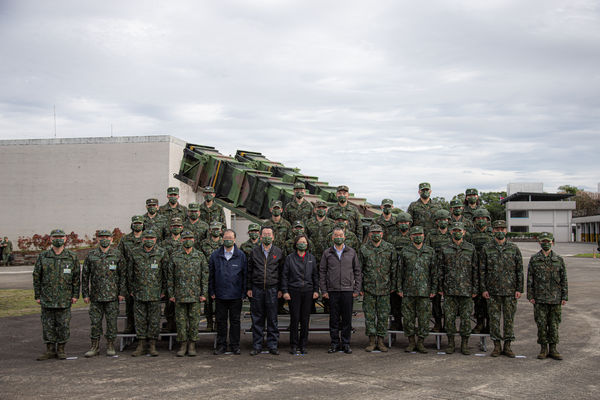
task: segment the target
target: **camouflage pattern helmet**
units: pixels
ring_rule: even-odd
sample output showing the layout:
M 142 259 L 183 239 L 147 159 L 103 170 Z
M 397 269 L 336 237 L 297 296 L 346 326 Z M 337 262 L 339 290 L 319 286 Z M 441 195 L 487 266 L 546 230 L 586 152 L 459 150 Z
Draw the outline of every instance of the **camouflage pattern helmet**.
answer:
M 491 217 L 488 210 L 485 208 L 477 208 L 473 213 L 473 218 L 484 218 L 491 219 Z
M 214 222 L 211 222 L 210 227 L 211 231 L 213 229 L 222 229 L 222 225 L 221 223 L 217 221 L 213 221 Z
M 306 187 L 304 183 L 300 182 L 297 182 L 295 183 L 293 188 L 296 189 L 306 189 Z
M 200 209 L 200 204 L 198 203 L 189 203 L 188 206 L 188 210 L 191 211 L 199 211 Z
M 346 185 L 339 185 L 336 190 L 337 192 L 344 191 L 349 192 L 349 187 Z
M 450 203 L 450 207 L 453 208 L 464 207 L 464 205 L 462 201 L 458 198 L 456 197 L 452 199 Z
M 554 237 L 552 233 L 548 232 L 542 232 L 537 236 L 538 241 L 554 241 Z
M 65 232 L 61 229 L 55 229 L 51 231 L 50 235 L 51 237 L 55 237 L 66 236 Z
M 145 230 L 143 233 L 143 238 L 157 238 L 157 235 L 154 230 L 150 229 L 149 230 Z
M 282 203 L 280 200 L 276 200 L 272 202 L 271 208 L 277 208 L 275 207 L 283 208 Z
M 443 209 L 439 209 L 441 210 L 437 210 L 434 214 L 434 220 L 446 219 L 450 219 L 450 214 L 447 210 Z
M 170 226 L 181 226 L 183 225 L 182 220 L 180 217 L 172 217 L 170 221 Z
M 113 235 L 111 231 L 109 230 L 100 230 L 97 232 L 97 236 L 99 237 L 103 236 L 104 237 L 109 236 L 107 237 L 112 237 Z
M 304 223 L 302 221 L 298 220 L 294 222 L 292 226 L 294 228 L 300 227 L 304 228 Z
M 158 199 L 154 198 L 150 198 L 146 200 L 146 204 L 147 206 L 150 205 L 158 205 Z
M 419 190 L 424 189 L 424 188 L 431 189 L 431 187 L 430 183 L 426 182 L 423 182 L 419 184 Z
M 465 230 L 465 227 L 463 222 L 452 222 L 450 225 L 450 230 Z
M 342 220 L 346 221 L 348 220 L 348 216 L 344 213 L 343 212 L 339 212 L 334 215 L 334 220 Z
M 400 212 L 396 217 L 397 222 L 408 222 L 412 223 L 413 221 L 412 217 L 409 213 L 405 212 Z
M 132 216 L 131 221 L 132 224 L 139 223 L 143 223 L 144 221 L 144 217 L 140 215 L 134 215 L 136 216 Z
M 250 223 L 248 227 L 248 232 L 255 231 L 260 231 L 260 225 L 255 223 Z
M 371 224 L 369 228 L 369 232 L 383 232 L 383 230 L 381 226 L 377 224 Z
M 203 192 L 206 193 L 215 193 L 215 189 L 211 186 L 207 186 L 203 188 Z
M 424 230 L 422 226 L 415 226 L 410 229 L 410 235 L 417 234 L 424 234 Z
M 493 228 L 507 228 L 507 225 L 505 220 L 497 220 L 493 222 L 492 225 Z
M 318 200 L 315 202 L 315 206 L 316 208 L 321 207 L 323 207 L 327 208 L 328 206 L 326 202 L 322 200 Z
M 478 195 L 478 190 L 474 188 L 469 188 L 465 190 L 465 195 Z
M 188 230 L 181 232 L 181 238 L 184 239 L 190 239 L 190 238 L 194 239 L 195 237 L 193 233 Z
M 385 206 L 388 205 L 393 206 L 393 200 L 391 199 L 383 199 L 381 203 L 381 206 Z
M 167 194 L 179 194 L 179 188 L 177 187 L 169 187 L 167 190 Z

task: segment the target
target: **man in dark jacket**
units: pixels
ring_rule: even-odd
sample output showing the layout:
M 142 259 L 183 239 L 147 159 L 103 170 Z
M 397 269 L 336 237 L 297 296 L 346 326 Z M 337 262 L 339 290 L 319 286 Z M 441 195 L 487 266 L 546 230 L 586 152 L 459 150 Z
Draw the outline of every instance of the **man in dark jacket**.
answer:
M 334 245 L 325 250 L 320 262 L 320 286 L 323 298 L 330 300 L 330 315 L 329 324 L 331 343 L 328 353 L 334 353 L 340 350 L 347 354 L 351 354 L 350 341 L 352 328 L 351 323 L 353 304 L 353 298 L 357 297 L 361 289 L 362 281 L 361 266 L 355 250 L 344 244 L 345 236 L 343 228 L 334 228 L 332 235 Z M 340 328 L 341 330 L 341 346 L 340 343 Z
M 250 354 L 254 356 L 261 353 L 265 321 L 267 326 L 267 346 L 271 354 L 279 355 L 278 346 L 279 333 L 277 319 L 277 312 L 278 298 L 283 297 L 280 289 L 281 275 L 283 269 L 284 257 L 281 249 L 273 244 L 274 232 L 272 227 L 261 227 L 261 244 L 253 249 L 248 260 L 247 287 L 247 294 L 251 302 L 251 309 L 253 340 L 253 349 Z
M 213 354 L 217 355 L 225 353 L 227 342 L 227 329 L 229 321 L 229 343 L 231 352 L 236 355 L 240 355 L 240 318 L 243 298 L 245 294 L 247 266 L 246 255 L 235 244 L 236 234 L 233 230 L 229 229 L 223 233 L 223 245 L 211 254 L 209 261 L 209 295 L 216 301 L 217 346 Z

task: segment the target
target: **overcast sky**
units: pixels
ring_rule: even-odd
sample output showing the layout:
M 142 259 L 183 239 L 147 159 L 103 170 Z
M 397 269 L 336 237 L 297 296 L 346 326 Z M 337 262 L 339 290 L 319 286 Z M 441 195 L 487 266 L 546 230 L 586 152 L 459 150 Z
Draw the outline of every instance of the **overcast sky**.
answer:
M 0 1 L 0 139 L 47 138 L 54 136 L 53 109 L 56 105 L 57 137 L 109 136 L 112 128 L 115 136 L 168 134 L 190 142 L 214 146 L 225 154 L 234 154 L 237 149 L 253 150 L 335 185 L 347 183 L 355 194 L 375 203 L 388 196 L 404 209 L 417 196 L 417 184 L 422 181 L 432 182 L 433 194 L 448 198 L 470 186 L 484 191 L 505 190 L 508 182 L 544 182 L 546 192 L 566 183 L 596 191 L 600 176 L 600 3 L 596 0 L 486 1 L 286 1 L 282 0 L 242 1 Z

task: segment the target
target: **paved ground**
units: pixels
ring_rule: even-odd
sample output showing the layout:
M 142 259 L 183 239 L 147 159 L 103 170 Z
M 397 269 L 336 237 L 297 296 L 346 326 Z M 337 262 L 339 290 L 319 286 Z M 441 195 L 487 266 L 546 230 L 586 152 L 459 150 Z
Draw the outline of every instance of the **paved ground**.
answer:
M 600 375 L 600 318 L 598 310 L 598 288 L 600 284 L 600 260 L 567 258 L 570 300 L 563 310 L 560 349 L 566 359 L 562 361 L 537 360 L 536 332 L 531 305 L 524 300 L 519 302 L 516 326 L 517 341 L 512 348 L 525 358 L 511 359 L 480 356 L 474 339 L 471 344 L 472 356 L 436 354 L 433 337 L 427 339 L 428 355 L 403 353 L 404 338 L 386 354 L 368 354 L 361 349 L 366 343 L 361 315 L 357 317 L 355 325 L 358 331 L 353 337 L 353 355 L 327 354 L 328 338 L 319 334 L 310 337 L 309 355 L 293 356 L 283 352 L 280 356 L 262 355 L 251 358 L 249 335 L 242 338 L 244 353 L 240 356 L 215 356 L 211 355 L 212 339 L 201 339 L 199 357 L 179 359 L 161 342 L 159 357 L 135 359 L 129 356 L 132 350 L 128 348 L 116 358 L 98 357 L 89 360 L 82 357 L 88 346 L 89 322 L 85 309 L 73 311 L 72 338 L 67 347 L 70 356 L 78 356 L 76 360 L 36 362 L 35 358 L 42 350 L 40 318 L 34 315 L 1 319 L 0 342 L 2 365 L 0 376 L 0 398 L 149 398 L 168 397 L 179 398 L 218 397 L 223 399 L 246 398 L 372 398 L 387 399 L 440 398 L 444 399 L 483 398 L 510 398 L 569 399 L 598 398 Z M 11 287 L 30 288 L 30 274 L 0 274 L 0 288 Z M 559 244 L 558 251 L 563 254 L 590 252 L 585 245 Z M 537 247 L 534 243 L 520 244 L 526 263 Z M 287 336 L 283 336 L 284 350 Z

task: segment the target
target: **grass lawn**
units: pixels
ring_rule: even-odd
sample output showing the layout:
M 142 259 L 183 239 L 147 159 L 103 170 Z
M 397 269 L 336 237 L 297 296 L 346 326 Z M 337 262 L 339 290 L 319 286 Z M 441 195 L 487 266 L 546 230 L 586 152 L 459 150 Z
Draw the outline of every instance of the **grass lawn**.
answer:
M 592 253 L 582 253 L 574 255 L 574 257 L 587 258 L 593 258 L 594 254 Z M 600 258 L 600 254 L 598 253 L 596 253 L 596 257 L 599 258 Z
M 17 316 L 40 313 L 40 305 L 37 304 L 34 299 L 34 290 L 14 289 L 2 289 L 0 292 L 0 318 L 5 317 Z M 88 306 L 80 299 L 73 307 L 78 308 Z

